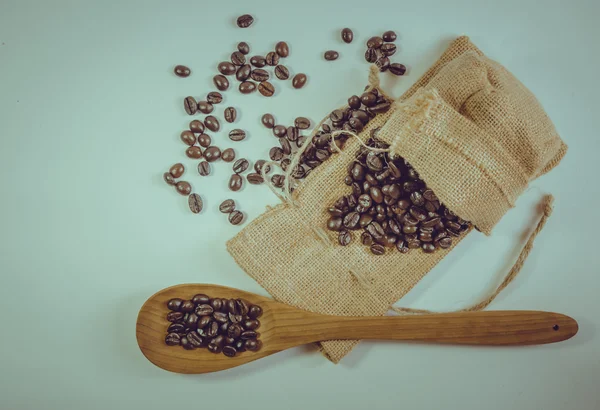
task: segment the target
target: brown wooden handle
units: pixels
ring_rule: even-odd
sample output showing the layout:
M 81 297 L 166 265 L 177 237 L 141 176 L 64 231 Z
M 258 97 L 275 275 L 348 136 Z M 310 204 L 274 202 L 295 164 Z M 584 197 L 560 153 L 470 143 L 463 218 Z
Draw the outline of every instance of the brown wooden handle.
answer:
M 576 320 L 562 314 L 539 311 L 483 311 L 481 312 L 464 312 L 403 316 L 365 317 L 341 317 L 321 316 L 311 332 L 310 326 L 304 326 L 305 337 L 317 339 L 311 341 L 338 339 L 367 339 L 421 341 L 438 343 L 484 345 L 526 345 L 552 343 L 569 339 L 577 333 L 578 327 Z

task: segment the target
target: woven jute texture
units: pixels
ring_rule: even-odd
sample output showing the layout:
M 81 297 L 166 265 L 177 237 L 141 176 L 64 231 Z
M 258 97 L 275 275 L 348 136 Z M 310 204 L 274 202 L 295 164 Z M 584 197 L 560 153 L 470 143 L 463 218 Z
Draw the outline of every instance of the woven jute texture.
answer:
M 346 142 L 343 153 L 334 155 L 308 175 L 293 193 L 292 200 L 270 209 L 249 224 L 226 245 L 237 264 L 278 300 L 306 310 L 325 314 L 359 316 L 382 315 L 442 259 L 460 243 L 460 238 L 448 249 L 429 254 L 413 251 L 407 254 L 389 251 L 383 256 L 376 256 L 360 243 L 359 235 L 355 233 L 351 244 L 345 247 L 337 245 L 337 235 L 322 230 L 328 218 L 327 209 L 336 199 L 349 193 L 349 188 L 343 182 L 349 161 L 360 146 L 358 139 L 352 138 Z M 367 139 L 372 129 L 381 128 L 379 135 L 392 144 L 392 149 L 403 156 L 415 154 L 415 168 L 429 185 L 429 175 L 436 172 L 434 190 L 443 201 L 447 200 L 438 193 L 438 189 L 448 190 L 448 198 L 458 198 L 462 217 L 468 219 L 467 215 L 483 216 L 475 222 L 480 230 L 494 225 L 486 217 L 486 209 L 467 212 L 466 204 L 488 208 L 491 204 L 486 201 L 472 201 L 468 195 L 480 196 L 479 192 L 468 192 L 475 184 L 465 185 L 466 177 L 456 181 L 454 168 L 465 167 L 464 163 L 471 161 L 463 152 L 449 150 L 442 138 L 460 143 L 465 136 L 454 133 L 463 129 L 447 129 L 433 121 L 426 128 L 423 124 L 434 117 L 442 121 L 451 116 L 441 114 L 444 103 L 454 108 L 462 93 L 427 87 L 445 67 L 466 56 L 475 58 L 484 56 L 464 36 L 455 41 L 432 68 L 408 91 L 396 102 L 391 110 L 374 118 L 357 137 Z M 535 145 L 529 145 L 531 177 L 545 172 L 557 164 L 567 148 L 559 141 L 553 145 L 548 142 L 542 147 Z M 334 340 L 320 343 L 323 354 L 333 362 L 337 362 L 359 342 Z M 456 134 L 432 136 L 429 141 L 418 140 L 418 135 L 430 129 L 440 132 L 445 129 Z M 476 104 L 460 104 L 454 110 L 458 116 L 467 107 L 481 107 Z M 521 163 L 511 157 L 526 155 L 521 152 L 503 153 L 501 157 Z M 495 151 L 471 152 L 477 158 L 495 155 Z M 440 96 L 455 95 L 456 100 L 450 104 Z M 468 146 L 469 149 L 489 149 L 485 144 Z M 544 128 L 547 117 L 543 115 L 537 127 Z M 502 117 L 496 127 L 486 124 L 493 131 L 504 124 Z M 395 138 L 402 132 L 408 136 L 408 140 Z M 425 144 L 422 150 L 408 146 Z M 460 195 L 449 195 L 456 191 L 465 191 Z M 373 69 L 370 78 L 371 85 L 376 86 L 373 80 Z M 541 165 L 541 156 L 549 160 Z M 494 78 L 487 73 L 484 78 Z M 524 87 L 519 90 L 529 93 Z

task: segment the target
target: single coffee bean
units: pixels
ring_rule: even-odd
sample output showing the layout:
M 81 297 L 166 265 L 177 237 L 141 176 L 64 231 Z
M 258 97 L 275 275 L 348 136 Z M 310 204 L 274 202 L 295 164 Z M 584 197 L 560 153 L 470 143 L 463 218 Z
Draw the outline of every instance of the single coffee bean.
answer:
M 352 239 L 352 238 L 351 234 L 347 231 L 344 230 L 340 232 L 338 236 L 338 243 L 342 246 L 346 246 L 350 244 Z
M 222 324 L 223 323 L 227 323 L 228 321 L 228 316 L 226 313 L 220 312 L 214 312 L 212 316 L 215 321 Z
M 243 184 L 243 179 L 240 175 L 236 174 L 234 174 L 230 177 L 229 184 L 229 189 L 232 191 L 238 191 L 242 188 Z
M 194 120 L 190 122 L 189 127 L 190 131 L 197 134 L 201 134 L 204 132 L 205 128 L 203 123 L 199 120 Z
M 198 316 L 194 313 L 191 313 L 187 315 L 184 323 L 187 328 L 196 329 L 197 329 Z
M 272 147 L 269 152 L 269 156 L 272 161 L 281 161 L 283 158 L 284 154 L 282 148 L 278 147 Z
M 286 136 L 287 136 L 287 129 L 285 126 L 281 125 L 277 125 L 273 127 L 273 134 L 278 138 L 282 138 Z
M 169 172 L 173 177 L 174 178 L 180 178 L 183 174 L 185 171 L 185 167 L 180 163 L 176 163 L 178 164 L 175 164 L 170 168 Z
M 395 32 L 391 30 L 390 30 L 383 33 L 382 38 L 385 42 L 392 42 L 396 40 L 397 36 Z
M 201 316 L 208 316 L 213 314 L 214 312 L 214 308 L 210 305 L 206 303 L 205 303 L 198 305 L 195 309 L 195 311 L 196 315 Z
M 233 166 L 233 171 L 237 174 L 245 172 L 248 169 L 249 165 L 249 161 L 244 158 L 241 158 L 236 161 Z
M 221 353 L 222 349 L 222 347 L 218 345 L 211 343 L 209 343 L 208 346 L 208 351 L 215 354 Z
M 221 155 L 221 159 L 226 162 L 232 162 L 235 158 L 235 152 L 232 148 L 228 148 L 224 150 Z
M 247 179 L 250 184 L 257 185 L 262 184 L 264 181 L 264 179 L 260 174 L 256 173 L 251 173 L 247 175 Z
M 203 202 L 201 198 L 198 194 L 194 193 L 195 194 L 191 194 L 188 198 L 188 202 L 190 210 L 194 213 L 198 213 L 202 211 L 203 206 Z
M 199 315 L 197 310 L 196 309 L 196 313 L 199 317 L 200 316 L 197 326 L 199 330 L 201 329 L 205 329 L 206 327 L 212 323 L 212 313 L 208 315 L 203 315 Z
M 382 46 L 384 41 L 381 37 L 377 36 L 374 36 L 369 39 L 366 44 L 368 48 L 374 49 L 378 49 Z
M 370 224 L 373 220 L 373 216 L 365 213 L 363 213 L 360 218 L 359 221 L 359 226 L 362 228 L 364 228 Z
M 181 337 L 179 334 L 175 333 L 169 333 L 165 338 L 165 343 L 170 346 L 175 346 L 180 345 L 181 341 Z
M 247 80 L 250 76 L 252 70 L 250 65 L 248 64 L 244 64 L 237 70 L 236 75 L 236 79 L 239 81 L 243 81 Z
M 440 248 L 445 249 L 449 248 L 452 244 L 452 238 L 450 237 L 442 237 L 438 242 Z
M 380 204 L 383 202 L 383 195 L 380 188 L 378 187 L 371 187 L 369 191 L 369 194 L 372 199 L 375 203 Z
M 243 332 L 242 332 L 240 337 L 245 340 L 252 339 L 256 339 L 258 335 L 259 334 L 255 331 L 251 330 L 247 330 Z
M 390 65 L 390 61 L 388 57 L 380 57 L 376 62 L 377 67 L 379 67 L 380 72 L 384 72 L 388 69 Z
M 190 194 L 192 189 L 190 184 L 188 182 L 184 181 L 178 181 L 175 186 L 178 193 L 184 196 L 186 196 Z
M 258 68 L 259 69 L 255 69 L 251 72 L 250 77 L 255 81 L 259 82 L 267 81 L 270 77 L 268 72 L 266 70 Z
M 350 108 L 355 110 L 360 108 L 361 105 L 361 101 L 359 97 L 355 95 L 352 95 L 348 100 L 348 104 Z
M 236 210 L 230 213 L 228 218 L 229 222 L 233 225 L 237 225 L 241 223 L 243 221 L 244 217 L 243 213 L 239 211 Z
M 245 348 L 246 350 L 255 352 L 260 350 L 262 346 L 262 342 L 260 340 L 250 339 L 245 341 Z
M 219 207 L 219 211 L 223 213 L 230 213 L 234 211 L 235 209 L 235 204 L 234 200 L 230 199 L 227 199 L 221 203 Z
M 216 146 L 210 146 L 205 150 L 204 154 L 204 158 L 209 162 L 213 162 L 217 160 L 221 157 L 221 149 Z
M 298 128 L 297 128 L 294 126 L 288 126 L 286 130 L 286 135 L 287 139 L 291 142 L 295 142 L 298 138 L 299 137 L 299 133 Z
M 186 336 L 190 344 L 195 348 L 197 348 L 202 347 L 203 343 L 203 340 L 199 334 L 195 331 L 190 331 Z
M 350 43 L 353 41 L 353 31 L 349 28 L 344 28 L 341 32 L 341 37 L 344 42 L 349 44 Z
M 365 106 L 370 107 L 374 106 L 377 102 L 377 95 L 371 92 L 367 92 L 361 95 L 361 101 Z
M 354 229 L 358 228 L 359 223 L 361 216 L 358 212 L 354 211 L 349 213 L 345 216 L 343 220 L 343 224 L 346 228 L 350 229 Z
M 403 64 L 397 63 L 391 63 L 389 67 L 389 71 L 393 74 L 397 76 L 401 76 L 405 74 L 406 72 L 406 68 Z
M 336 122 L 344 120 L 344 113 L 342 110 L 338 109 L 337 109 L 332 112 L 331 112 L 329 117 L 332 122 Z
M 267 81 L 263 81 L 258 85 L 258 89 L 261 94 L 266 97 L 272 97 L 275 92 L 275 88 L 271 83 Z
M 174 323 L 170 325 L 169 326 L 167 330 L 168 333 L 184 333 L 185 331 L 185 325 L 182 323 Z
M 285 66 L 280 64 L 275 67 L 274 72 L 277 78 L 281 80 L 285 80 L 289 79 L 289 71 L 287 67 Z
M 257 89 L 256 84 L 250 81 L 245 81 L 239 84 L 239 91 L 243 94 L 248 94 L 253 92 Z
M 238 324 L 233 324 L 229 326 L 227 333 L 228 337 L 235 339 L 237 339 L 241 334 L 243 330 L 241 326 Z
M 281 41 L 276 44 L 275 49 L 276 52 L 279 56 L 284 57 L 288 57 L 289 55 L 289 48 L 287 43 L 283 41 Z
M 215 116 L 209 115 L 204 120 L 204 124 L 206 128 L 214 132 L 218 132 L 220 128 L 220 124 L 218 120 Z
M 370 63 L 374 63 L 377 61 L 378 57 L 377 50 L 376 50 L 372 48 L 368 48 L 365 53 L 365 60 Z
M 271 170 L 270 165 L 267 165 L 265 166 L 266 161 L 261 159 L 261 160 L 256 161 L 254 165 L 254 169 L 258 174 L 262 174 L 263 167 L 265 170 L 265 174 L 268 174 L 270 171 Z
M 201 148 L 197 146 L 191 146 L 186 149 L 186 154 L 189 158 L 196 159 L 202 158 L 203 154 Z
M 185 313 L 189 313 L 193 312 L 195 308 L 195 304 L 191 301 L 189 300 L 184 300 L 181 306 L 181 311 Z
M 352 129 L 356 131 L 357 132 L 359 132 L 363 130 L 364 126 L 363 122 L 358 119 L 358 118 L 353 117 L 349 119 L 348 123 Z
M 245 14 L 238 17 L 236 22 L 238 27 L 242 28 L 246 28 L 250 26 L 254 21 L 253 17 L 249 14 Z
M 333 50 L 329 50 L 324 53 L 324 59 L 328 61 L 333 61 L 338 59 L 339 55 L 339 54 L 337 51 Z
M 246 133 L 244 130 L 238 129 L 233 129 L 233 130 L 229 132 L 229 136 L 230 140 L 237 142 L 244 140 L 246 137 Z
M 174 73 L 179 77 L 180 77 L 184 78 L 189 76 L 191 74 L 191 70 L 186 66 L 182 65 L 177 65 L 174 69 Z
M 255 330 L 259 328 L 260 326 L 260 322 L 257 320 L 246 320 L 243 324 L 244 329 L 247 330 Z
M 204 114 L 208 114 L 212 112 L 214 108 L 214 106 L 210 103 L 206 101 L 199 101 L 198 104 L 198 111 L 202 112 Z
M 236 119 L 237 115 L 237 112 L 235 108 L 233 107 L 227 107 L 224 111 L 224 115 L 225 121 L 229 123 L 233 123 Z
M 247 55 L 250 51 L 250 46 L 245 42 L 239 42 L 237 46 L 238 51 L 245 55 Z
M 180 138 L 185 144 L 189 146 L 193 146 L 196 142 L 196 137 L 193 132 L 189 131 L 190 130 L 185 130 L 180 134 Z
M 244 299 L 238 298 L 240 299 L 236 299 L 236 303 L 237 309 L 240 315 L 245 316 L 247 315 L 251 305 L 249 302 Z
M 263 311 L 261 307 L 257 305 L 250 305 L 248 309 L 247 316 L 251 319 L 257 319 L 261 317 L 263 313 Z
M 230 312 L 228 315 L 229 317 L 230 322 L 233 324 L 238 324 L 243 320 L 243 316 L 241 315 L 236 315 Z
M 377 222 L 373 221 L 366 227 L 366 231 L 377 241 L 382 238 L 385 234 L 383 227 Z
M 213 78 L 213 82 L 218 90 L 223 91 L 227 90 L 229 87 L 229 83 L 228 79 L 224 76 L 220 74 L 219 75 L 215 75 Z
M 183 336 L 181 339 L 181 345 L 184 349 L 188 350 L 192 350 L 195 348 L 189 341 L 186 336 Z
M 258 56 L 253 56 L 250 60 L 251 65 L 252 65 L 255 67 L 261 68 L 265 66 L 266 64 L 266 59 L 262 56 L 260 56 L 256 55 Z
M 211 144 L 211 138 L 209 135 L 202 133 L 198 138 L 198 142 L 202 148 L 203 147 L 206 148 L 210 146 Z M 204 125 L 201 126 L 204 128 Z
M 343 228 L 343 219 L 339 217 L 333 217 L 329 219 L 327 223 L 327 227 L 329 230 L 336 231 L 341 231 Z
M 221 74 L 226 75 L 231 75 L 235 73 L 237 68 L 234 64 L 228 61 L 224 61 L 218 64 L 218 70 Z
M 210 174 L 210 165 L 207 161 L 203 161 L 198 164 L 198 171 L 201 176 L 206 176 Z
M 435 251 L 435 247 L 434 244 L 430 243 L 422 243 L 421 248 L 422 246 L 422 250 L 426 253 L 432 253 Z
M 236 348 L 233 346 L 225 346 L 224 348 L 223 346 L 222 352 L 225 356 L 229 357 L 233 357 L 236 356 L 237 352 Z
M 245 55 L 238 51 L 236 51 L 231 54 L 230 59 L 233 65 L 240 67 L 246 64 L 246 59 Z
M 280 138 L 279 141 L 281 145 L 282 153 L 287 156 L 291 154 L 292 148 L 291 150 L 291 145 L 288 139 L 286 138 Z
M 275 120 L 272 114 L 267 114 L 269 113 L 265 114 L 261 117 L 261 121 L 264 126 L 271 129 L 275 126 Z
M 218 104 L 222 102 L 223 98 L 222 94 L 218 92 L 214 92 L 214 91 L 207 94 L 207 101 L 212 104 Z
M 367 232 L 363 232 L 361 235 L 361 243 L 364 245 L 369 246 L 373 244 L 373 237 Z
M 172 298 L 167 302 L 167 306 L 169 310 L 174 311 L 180 311 L 183 303 L 183 300 L 179 298 Z
M 184 108 L 186 112 L 188 115 L 192 115 L 196 113 L 197 111 L 197 103 L 194 97 L 190 96 L 189 96 L 184 99 Z
M 306 83 L 307 81 L 307 77 L 304 73 L 300 73 L 295 75 L 292 81 L 292 84 L 294 88 L 299 89 L 303 87 Z
M 381 255 L 385 254 L 385 247 L 382 245 L 377 243 L 373 243 L 370 247 L 371 252 L 375 255 Z
M 265 56 L 266 64 L 270 66 L 274 66 L 278 65 L 280 57 L 276 52 L 270 52 Z
M 373 113 L 377 114 L 387 112 L 391 107 L 391 103 L 386 101 L 382 102 L 376 104 L 368 109 Z
M 184 313 L 182 312 L 169 312 L 167 315 L 167 320 L 174 323 L 179 322 L 183 319 L 184 315 Z
M 387 43 L 382 45 L 380 51 L 381 49 L 382 54 L 387 57 L 391 56 L 396 53 L 397 49 L 396 45 L 392 43 Z
M 278 188 L 282 188 L 284 185 L 285 176 L 280 174 L 276 174 L 271 177 L 271 181 L 273 185 L 274 186 Z
M 304 117 L 297 117 L 294 122 L 295 127 L 296 127 L 301 130 L 304 130 L 310 128 L 311 123 L 309 119 Z
M 223 303 L 221 299 L 216 298 L 211 300 L 210 305 L 213 307 L 214 311 L 220 311 L 222 307 Z

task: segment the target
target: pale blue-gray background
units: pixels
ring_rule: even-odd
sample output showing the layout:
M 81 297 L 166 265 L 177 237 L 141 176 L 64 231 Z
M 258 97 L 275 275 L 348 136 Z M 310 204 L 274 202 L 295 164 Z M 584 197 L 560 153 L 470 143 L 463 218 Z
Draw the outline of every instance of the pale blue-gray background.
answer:
M 4 1 L 0 1 L 0 349 L 0 409 L 212 408 L 315 409 L 597 409 L 600 401 L 599 264 L 598 182 L 599 54 L 598 3 L 593 1 L 325 1 L 283 2 L 263 1 Z M 206 376 L 182 376 L 159 370 L 143 358 L 134 340 L 136 312 L 147 297 L 163 287 L 184 282 L 214 282 L 261 293 L 265 292 L 236 266 L 225 250 L 224 242 L 240 229 L 229 225 L 216 208 L 221 200 L 233 196 L 251 219 L 278 200 L 264 187 L 251 187 L 233 195 L 225 189 L 230 166 L 216 163 L 214 175 L 204 180 L 195 172 L 195 161 L 185 159 L 178 134 L 190 120 L 182 111 L 181 98 L 189 94 L 200 97 L 212 89 L 210 80 L 217 62 L 226 58 L 238 41 L 248 40 L 254 53 L 266 53 L 279 39 L 290 42 L 289 68 L 309 74 L 309 84 L 300 92 L 286 85 L 273 100 L 227 92 L 226 104 L 240 109 L 238 125 L 249 130 L 250 139 L 234 145 L 252 161 L 265 156 L 274 139 L 258 122 L 261 114 L 270 110 L 282 124 L 301 114 L 317 120 L 365 85 L 368 69 L 362 58 L 365 38 L 390 28 L 399 32 L 397 60 L 407 63 L 411 74 L 398 80 L 385 75 L 384 84 L 397 96 L 419 77 L 455 36 L 465 33 L 490 56 L 507 66 L 538 96 L 571 150 L 557 170 L 535 182 L 498 226 L 490 239 L 474 233 L 401 302 L 408 306 L 448 310 L 464 306 L 493 285 L 512 259 L 534 220 L 535 205 L 545 192 L 556 194 L 556 209 L 520 276 L 491 307 L 495 309 L 544 309 L 567 313 L 580 320 L 581 330 L 577 338 L 563 344 L 515 349 L 363 343 L 337 367 L 328 362 L 313 347 L 299 348 L 235 370 Z M 200 216 L 189 213 L 186 202 L 163 183 L 160 175 L 177 160 L 188 165 L 186 177 L 204 197 L 206 209 Z M 257 20 L 250 30 L 237 30 L 232 21 L 243 12 L 253 13 Z M 357 36 L 353 45 L 342 44 L 337 34 L 344 25 L 353 28 Z M 170 70 L 178 63 L 190 65 L 194 73 L 189 79 L 177 79 Z M 338 62 L 324 63 L 321 52 L 332 47 L 342 54 Z M 233 145 L 222 132 L 214 137 L 224 147 Z

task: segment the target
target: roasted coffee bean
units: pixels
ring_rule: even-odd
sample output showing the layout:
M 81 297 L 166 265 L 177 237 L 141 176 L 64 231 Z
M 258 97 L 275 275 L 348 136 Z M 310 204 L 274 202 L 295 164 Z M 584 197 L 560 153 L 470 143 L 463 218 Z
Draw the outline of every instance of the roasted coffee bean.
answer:
M 373 49 L 378 49 L 382 46 L 384 41 L 383 40 L 382 38 L 378 36 L 374 36 L 369 39 L 366 44 L 368 48 Z
M 363 232 L 361 235 L 361 243 L 364 245 L 369 246 L 373 244 L 373 237 L 367 232 Z
M 175 346 L 180 345 L 181 341 L 181 336 L 177 333 L 169 333 L 165 338 L 165 343 L 170 346 Z
M 256 55 L 258 56 L 253 56 L 250 60 L 251 65 L 252 65 L 255 67 L 261 68 L 265 66 L 266 64 L 266 59 L 262 56 L 260 56 Z
M 278 147 L 272 147 L 269 152 L 269 156 L 272 161 L 279 161 L 283 159 L 284 154 L 282 148 Z
M 231 62 L 234 66 L 240 67 L 245 65 L 246 63 L 246 59 L 245 55 L 238 51 L 236 51 L 231 54 L 230 58 Z
M 385 101 L 383 102 L 377 103 L 377 104 L 369 108 L 369 110 L 373 113 L 377 114 L 386 112 L 391 108 L 391 104 L 389 102 Z
M 368 48 L 365 53 L 365 60 L 370 63 L 375 63 L 377 60 L 378 59 L 377 50 L 376 50 L 372 48 Z
M 185 130 L 180 134 L 180 138 L 185 144 L 189 146 L 193 146 L 196 142 L 196 137 L 193 132 L 189 131 L 190 130 Z
M 263 177 L 260 174 L 256 173 L 251 173 L 247 175 L 247 179 L 250 184 L 257 185 L 262 184 L 264 181 Z
M 221 155 L 221 159 L 226 162 L 232 162 L 235 158 L 235 152 L 232 148 L 228 148 L 224 150 Z
M 372 174 L 366 174 L 365 179 L 370 185 L 371 186 L 376 186 L 380 183 L 379 182 Z M 373 157 L 373 158 L 377 157 L 376 153 L 373 152 L 372 154 L 376 154 Z M 374 162 L 374 165 L 375 167 L 376 163 L 374 159 L 371 161 Z M 367 190 L 365 187 L 365 191 Z M 368 155 L 367 158 L 368 160 Z M 368 162 L 367 165 L 368 167 Z
M 167 320 L 170 322 L 176 323 L 181 321 L 183 319 L 184 315 L 184 313 L 180 312 L 169 312 L 167 315 Z
M 243 179 L 240 175 L 236 174 L 234 174 L 230 177 L 229 184 L 229 189 L 232 191 L 238 191 L 242 188 L 243 184 Z
M 258 335 L 259 334 L 255 331 L 251 330 L 247 330 L 243 332 L 242 332 L 240 337 L 245 340 L 252 339 L 256 339 Z
M 342 246 L 346 246 L 350 244 L 351 242 L 352 237 L 350 233 L 347 231 L 344 230 L 340 232 L 338 236 L 338 243 Z
M 223 347 L 222 352 L 225 356 L 230 357 L 232 357 L 236 356 L 237 352 L 236 348 L 232 346 L 227 346 Z
M 191 70 L 187 67 L 183 65 L 177 65 L 174 69 L 174 73 L 179 77 L 180 77 L 184 78 L 189 76 L 191 74 Z
M 435 251 L 435 247 L 434 244 L 430 243 L 422 243 L 421 247 L 424 252 L 427 253 L 432 253 Z
M 357 132 L 359 132 L 363 130 L 364 126 L 362 122 L 358 119 L 353 117 L 349 119 L 348 123 L 352 128 L 354 130 Z
M 236 161 L 233 166 L 233 171 L 237 174 L 244 172 L 248 169 L 249 165 L 250 165 L 248 160 L 244 158 L 241 158 Z
M 344 215 L 344 211 L 335 207 L 330 207 L 328 210 L 329 213 L 334 217 L 343 217 Z
M 241 223 L 243 221 L 244 217 L 243 213 L 239 211 L 235 210 L 229 214 L 229 222 L 233 225 L 237 225 Z
M 213 307 L 214 311 L 220 311 L 223 306 L 223 301 L 220 299 L 216 298 L 211 300 L 210 305 Z
M 349 44 L 350 43 L 353 41 L 353 32 L 352 30 L 348 28 L 344 28 L 341 32 L 341 37 L 344 42 Z
M 221 74 L 226 75 L 231 75 L 235 73 L 237 68 L 234 64 L 228 61 L 224 61 L 218 64 L 218 70 Z
M 345 216 L 343 220 L 343 224 L 346 228 L 350 229 L 354 229 L 358 228 L 359 223 L 361 216 L 358 212 L 354 211 L 349 213 Z
M 198 111 L 199 111 L 204 114 L 209 114 L 214 110 L 214 106 L 210 103 L 206 101 L 199 101 L 198 104 Z
M 289 71 L 287 67 L 283 65 L 280 64 L 275 67 L 274 72 L 276 77 L 281 80 L 285 80 L 289 79 Z
M 368 168 L 372 171 L 381 171 L 383 168 L 383 163 L 377 153 L 371 151 L 367 156 L 365 161 Z M 376 185 L 377 184 L 377 180 L 373 181 L 369 181 L 369 183 Z
M 193 350 L 195 347 L 191 344 L 186 336 L 183 336 L 181 339 L 181 345 L 184 349 L 189 350 Z
M 187 315 L 185 320 L 184 323 L 187 328 L 196 329 L 197 327 L 198 317 L 195 313 L 191 313 Z
M 221 353 L 222 349 L 222 347 L 218 345 L 211 343 L 209 343 L 208 346 L 208 351 L 216 354 Z
M 203 343 L 203 340 L 199 334 L 195 331 L 190 331 L 186 336 L 188 340 L 188 341 L 194 348 L 198 348 L 202 347 Z
M 272 114 L 267 114 L 269 113 L 265 114 L 261 117 L 261 121 L 264 126 L 271 129 L 275 126 L 275 120 Z
M 401 76 L 405 74 L 406 72 L 406 68 L 403 64 L 397 63 L 393 63 L 389 65 L 389 71 L 393 74 L 399 76 Z
M 188 115 L 192 115 L 196 113 L 197 111 L 197 103 L 194 97 L 190 96 L 189 96 L 184 99 L 184 108 L 186 112 Z
M 348 104 L 350 108 L 355 110 L 360 108 L 360 107 L 362 103 L 359 97 L 355 95 L 352 95 L 348 100 Z
M 207 93 L 207 101 L 212 104 L 218 104 L 222 102 L 223 98 L 221 93 L 212 91 L 214 92 Z
M 243 316 L 241 315 L 237 315 L 230 312 L 229 315 L 229 319 L 231 323 L 235 324 L 239 323 L 243 320 Z
M 278 65 L 280 57 L 276 52 L 270 52 L 265 56 L 266 64 L 270 66 L 274 66 Z
M 201 198 L 198 194 L 194 193 L 195 194 L 191 194 L 188 198 L 188 202 L 191 212 L 195 213 L 199 213 L 202 211 L 203 207 L 203 202 Z
M 263 312 L 262 308 L 258 305 L 251 305 L 250 307 L 249 305 L 247 316 L 251 319 L 257 319 L 261 317 L 263 313 Z
M 204 158 L 209 162 L 213 162 L 217 160 L 221 157 L 221 149 L 216 146 L 209 146 L 204 152 Z
M 227 90 L 229 87 L 229 83 L 228 79 L 224 76 L 220 74 L 213 77 L 213 82 L 218 90 L 223 91 Z
M 240 315 L 245 316 L 247 315 L 251 306 L 249 302 L 244 299 L 238 298 L 240 299 L 236 299 L 236 303 L 237 309 Z
M 395 32 L 391 30 L 390 30 L 383 33 L 382 38 L 385 42 L 393 42 L 396 40 L 397 36 Z
M 373 243 L 370 247 L 371 252 L 375 255 L 381 255 L 385 254 L 385 247 L 382 245 L 377 243 Z
M 382 238 L 385 234 L 383 227 L 377 222 L 373 221 L 366 227 L 366 231 L 377 241 Z
M 282 153 L 285 155 L 290 155 L 291 153 L 291 146 L 289 140 L 285 138 L 280 138 L 279 141 L 281 145 Z
M 278 188 L 282 188 L 284 185 L 285 176 L 284 175 L 276 174 L 271 177 L 271 181 L 273 185 L 274 186 Z
M 261 343 L 255 339 L 247 339 L 249 340 L 245 340 L 245 342 L 244 347 L 249 351 L 256 351 L 260 350 L 261 346 Z
M 276 52 L 279 56 L 284 57 L 288 57 L 289 55 L 289 48 L 287 43 L 283 41 L 281 41 L 276 44 L 275 49 Z
M 384 56 L 388 57 L 396 53 L 397 48 L 395 44 L 391 43 L 386 43 L 381 46 L 381 51 Z
M 339 54 L 337 51 L 333 50 L 329 50 L 324 53 L 324 59 L 328 61 L 333 61 L 338 59 L 339 55 Z
M 255 81 L 259 82 L 267 81 L 269 78 L 269 74 L 266 70 L 262 69 L 255 69 L 251 72 L 250 77 Z
M 337 109 L 332 112 L 331 112 L 329 117 L 332 122 L 344 121 L 344 113 L 342 110 L 338 109 Z
M 291 142 L 295 142 L 298 138 L 299 137 L 299 133 L 298 128 L 297 128 L 294 126 L 289 126 L 286 130 L 286 135 L 287 139 Z
M 365 213 L 363 213 L 360 218 L 359 221 L 359 226 L 362 228 L 364 228 L 370 224 L 373 220 L 373 216 Z
M 441 238 L 438 242 L 440 248 L 446 249 L 452 246 L 452 238 L 448 237 L 443 237 L 445 238 Z
M 186 156 L 193 159 L 197 159 L 202 158 L 203 154 L 201 148 L 197 146 L 191 146 L 186 149 Z
M 370 107 L 374 106 L 377 102 L 377 97 L 374 93 L 370 92 L 366 92 L 361 95 L 361 101 L 365 106 Z
M 172 166 L 171 167 L 169 171 L 170 175 L 174 178 L 180 178 L 183 174 L 185 172 L 185 168 L 183 164 L 179 163 L 177 163 Z
M 212 316 L 208 315 L 204 316 L 202 316 L 199 318 L 197 326 L 199 330 L 201 330 L 205 328 L 212 323 Z
M 415 205 L 419 206 L 423 206 L 425 202 L 425 200 L 420 192 L 416 191 L 411 193 L 410 198 L 411 202 Z
M 383 202 L 383 195 L 380 188 L 378 187 L 371 187 L 369 190 L 369 194 L 371 198 L 375 203 L 380 204 Z
M 294 123 L 295 127 L 301 130 L 304 130 L 310 128 L 311 123 L 309 119 L 305 117 L 297 117 L 294 121 Z
M 219 131 L 220 127 L 220 124 L 218 120 L 215 116 L 209 115 L 204 119 L 204 123 L 205 127 L 211 131 L 215 132 Z
M 358 204 L 365 210 L 371 207 L 372 203 L 372 198 L 367 194 L 363 194 L 358 197 Z
M 286 136 L 287 136 L 287 129 L 285 126 L 281 125 L 277 125 L 273 127 L 273 134 L 278 138 L 282 138 Z
M 185 332 L 185 325 L 182 323 L 173 323 L 168 327 L 167 332 L 170 333 L 180 333 L 180 334 Z
M 219 211 L 223 213 L 230 213 L 234 211 L 235 209 L 235 204 L 234 200 L 230 199 L 227 199 L 221 203 L 219 207 Z
M 195 305 L 193 302 L 189 300 L 186 300 L 182 303 L 180 311 L 185 313 L 189 313 L 194 311 Z
M 228 316 L 226 313 L 220 312 L 214 312 L 212 316 L 215 321 L 222 324 L 223 323 L 227 323 L 228 321 Z
M 247 55 L 250 51 L 250 46 L 245 42 L 239 42 L 237 46 L 238 51 L 245 55 Z
M 233 107 L 227 107 L 224 111 L 224 115 L 225 121 L 229 123 L 233 123 L 236 119 L 237 115 L 237 112 L 235 108 Z
M 190 194 L 192 189 L 190 184 L 188 182 L 184 181 L 178 181 L 175 186 L 178 193 L 184 196 L 186 196 Z
M 255 83 L 250 81 L 245 81 L 239 84 L 239 91 L 243 94 L 249 94 L 255 91 L 257 87 Z
M 242 28 L 246 28 L 250 26 L 254 22 L 254 18 L 250 15 L 249 14 L 245 14 L 238 17 L 236 22 L 238 27 Z
M 249 78 L 252 70 L 250 65 L 249 64 L 245 64 L 240 67 L 239 68 L 236 73 L 236 79 L 239 81 L 244 81 Z
M 294 88 L 299 89 L 303 87 L 306 83 L 307 81 L 307 77 L 304 73 L 300 73 L 295 75 L 292 81 L 292 84 Z
M 238 142 L 244 140 L 246 137 L 246 132 L 240 129 L 233 129 L 233 130 L 229 132 L 229 139 L 233 141 Z
M 243 330 L 241 326 L 238 324 L 233 324 L 229 326 L 227 333 L 228 337 L 235 339 L 237 339 L 241 334 Z
M 368 114 L 365 110 L 357 109 L 358 110 L 353 110 L 351 114 L 351 117 L 360 120 L 363 124 L 367 124 L 370 120 Z
M 190 122 L 189 127 L 190 131 L 197 134 L 201 134 L 204 132 L 205 128 L 203 123 L 199 120 L 194 120 Z
M 390 61 L 388 57 L 380 57 L 376 62 L 377 67 L 379 68 L 380 72 L 384 72 L 388 70 L 390 65 Z
M 341 231 L 343 228 L 343 222 L 342 218 L 338 217 L 333 217 L 328 220 L 327 226 L 329 230 L 336 231 Z
M 275 86 L 274 88 L 273 84 L 268 81 L 262 81 L 258 86 L 259 93 L 266 97 L 270 97 L 274 95 L 275 91 Z
M 167 306 L 169 310 L 174 311 L 180 311 L 183 303 L 183 300 L 179 298 L 172 298 L 167 302 Z

